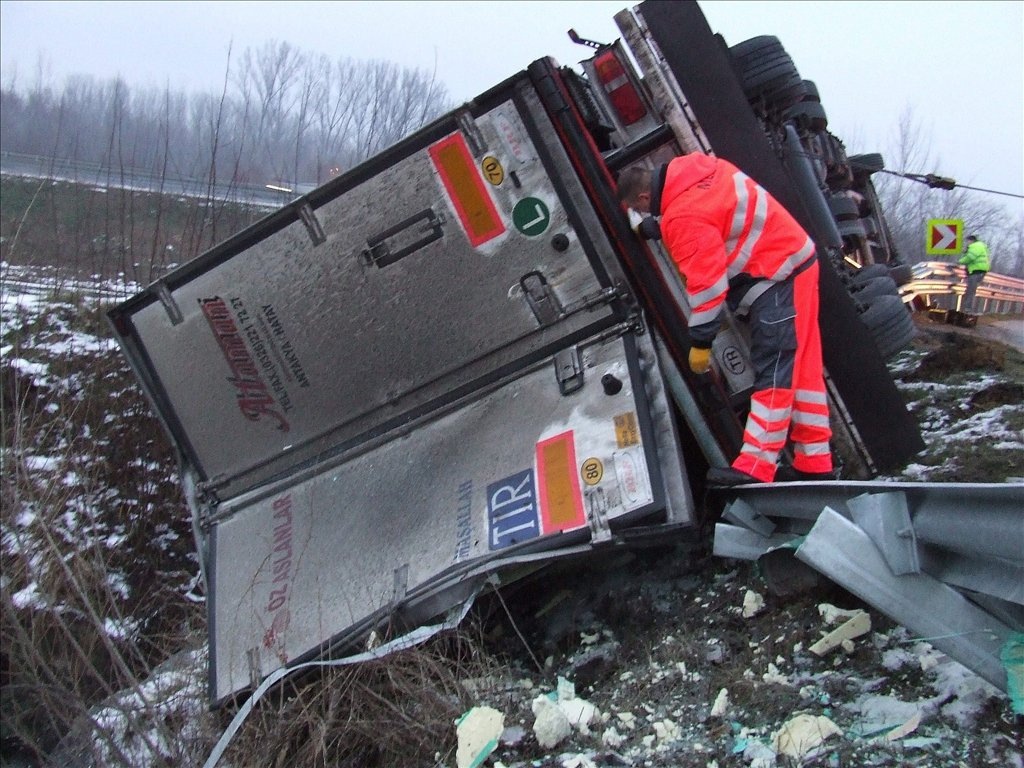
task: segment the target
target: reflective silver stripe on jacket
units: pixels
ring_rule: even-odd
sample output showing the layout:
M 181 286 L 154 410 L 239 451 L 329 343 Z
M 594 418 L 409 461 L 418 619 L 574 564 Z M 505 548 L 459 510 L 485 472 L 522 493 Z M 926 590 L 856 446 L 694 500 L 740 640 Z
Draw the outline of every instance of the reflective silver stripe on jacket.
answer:
M 688 300 L 691 307 L 696 307 L 727 292 L 728 288 L 728 279 L 726 275 L 722 275 L 713 285 L 701 291 L 691 294 L 688 291 Z
M 716 319 L 720 315 L 725 304 L 721 303 L 711 308 L 697 312 L 693 312 L 690 316 L 688 324 L 692 327 L 706 324 Z
M 752 193 L 748 191 L 741 181 L 737 181 L 737 191 L 742 193 L 738 200 L 737 215 L 742 211 L 745 220 L 747 209 L 752 194 L 754 198 L 754 214 L 749 228 L 746 232 L 746 237 L 734 259 L 728 265 L 728 273 L 731 278 L 742 272 L 751 257 L 753 251 L 763 233 L 767 216 L 768 196 L 760 186 L 755 184 Z M 727 243 L 727 254 L 733 252 Z
M 796 268 L 809 258 L 814 251 L 814 244 L 809 236 L 800 250 L 789 256 L 786 260 L 770 278 L 775 281 L 782 281 L 789 277 Z

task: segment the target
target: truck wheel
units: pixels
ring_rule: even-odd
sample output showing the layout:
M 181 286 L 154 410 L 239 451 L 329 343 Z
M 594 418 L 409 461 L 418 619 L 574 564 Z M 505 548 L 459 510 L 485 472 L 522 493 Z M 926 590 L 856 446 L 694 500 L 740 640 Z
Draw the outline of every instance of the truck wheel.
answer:
M 896 282 L 897 286 L 902 286 L 909 282 L 913 279 L 913 274 L 912 267 L 907 264 L 890 264 L 890 277 Z
M 849 159 L 850 164 L 855 172 L 865 172 L 869 174 L 884 170 L 885 166 L 883 156 L 879 153 L 871 153 L 850 156 Z
M 888 359 L 902 349 L 912 340 L 916 333 L 910 314 L 899 296 L 882 295 L 868 301 L 867 309 L 859 316 L 861 320 L 871 334 L 884 360 Z
M 802 101 L 805 102 L 816 102 L 820 103 L 820 95 L 816 85 L 813 81 L 807 80 L 803 80 L 804 88 L 804 95 Z
M 837 222 L 837 227 L 841 236 L 846 237 L 865 238 L 867 234 L 865 229 L 860 219 L 851 219 L 847 220 L 842 220 Z
M 866 280 L 859 284 L 855 284 L 851 290 L 851 294 L 859 301 L 867 303 L 868 300 L 887 295 L 898 297 L 898 288 L 894 280 L 887 276 L 883 276 Z
M 828 204 L 834 218 L 838 221 L 847 221 L 859 219 L 859 205 L 852 199 L 844 195 L 829 196 Z
M 822 104 L 812 101 L 807 101 L 806 96 L 803 101 L 789 108 L 784 115 L 785 119 L 794 121 L 799 128 L 815 132 L 825 131 L 828 124 L 826 114 Z
M 871 264 L 861 267 L 853 272 L 851 280 L 854 285 L 858 285 L 879 277 L 889 277 L 889 267 L 884 264 Z
M 773 108 L 784 109 L 794 104 L 804 96 L 804 84 L 791 58 L 785 51 L 780 41 L 775 36 L 759 36 L 730 47 L 729 51 L 737 67 L 743 89 L 748 99 L 752 101 L 763 99 Z

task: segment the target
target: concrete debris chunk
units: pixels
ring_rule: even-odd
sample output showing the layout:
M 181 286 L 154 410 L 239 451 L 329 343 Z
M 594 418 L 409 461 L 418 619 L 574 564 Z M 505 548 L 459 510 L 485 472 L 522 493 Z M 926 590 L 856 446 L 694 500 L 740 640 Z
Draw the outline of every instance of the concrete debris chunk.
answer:
M 538 743 L 542 748 L 549 749 L 554 747 L 570 736 L 573 727 L 559 705 L 544 694 L 535 698 L 532 703 L 532 709 L 535 719 L 533 730 Z
M 714 702 L 710 712 L 710 717 L 724 717 L 728 710 L 729 704 L 729 697 L 727 688 L 722 688 L 719 692 Z
M 859 611 L 834 630 L 810 647 L 810 651 L 818 656 L 822 656 L 837 647 L 841 646 L 845 641 L 849 641 L 868 633 L 871 628 L 870 616 L 864 611 Z
M 817 605 L 818 613 L 824 623 L 828 625 L 832 625 L 854 617 L 863 612 L 863 609 L 842 609 L 829 603 L 821 603 Z
M 490 707 L 475 707 L 463 715 L 456 723 L 458 742 L 456 760 L 458 768 L 477 768 L 496 749 L 504 728 L 504 714 Z
M 615 727 L 611 726 L 604 731 L 601 738 L 602 743 L 606 746 L 614 749 L 620 747 L 626 740 L 624 736 L 618 733 Z
M 679 725 L 670 719 L 664 719 L 653 724 L 658 743 L 662 744 L 680 740 L 682 737 L 682 731 Z
M 751 590 L 747 590 L 744 597 L 742 615 L 745 618 L 751 618 L 759 613 L 765 607 L 764 598 L 758 593 Z
M 815 750 L 829 738 L 834 735 L 842 736 L 843 732 L 829 717 L 800 714 L 785 723 L 772 737 L 772 746 L 777 754 L 800 760 L 814 756 Z

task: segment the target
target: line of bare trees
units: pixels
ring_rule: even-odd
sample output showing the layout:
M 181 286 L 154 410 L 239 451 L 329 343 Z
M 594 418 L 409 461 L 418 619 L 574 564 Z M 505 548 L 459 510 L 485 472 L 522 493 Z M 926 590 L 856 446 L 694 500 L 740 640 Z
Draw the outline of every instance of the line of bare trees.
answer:
M 222 182 L 261 183 L 274 180 L 319 183 L 383 149 L 451 107 L 446 88 L 425 70 L 404 68 L 389 61 L 338 59 L 302 51 L 286 42 L 270 41 L 259 47 L 246 49 L 235 64 L 229 52 L 221 93 L 190 94 L 167 88 L 135 88 L 121 78 L 102 81 L 90 76 L 71 76 L 58 89 L 48 80 L 41 65 L 33 76 L 22 79 L 15 68 L 5 77 L 0 94 L 0 150 L 92 162 L 111 167 L 149 171 L 160 177 L 209 178 Z
M 930 188 L 926 184 L 883 172 L 874 176 L 885 214 L 902 258 L 907 262 L 943 260 L 925 253 L 926 226 L 929 219 L 960 219 L 964 221 L 965 234 L 977 234 L 989 247 L 994 272 L 1024 278 L 1024 218 L 1019 201 L 1009 204 L 1009 198 L 958 187 L 948 190 Z M 895 127 L 895 136 L 885 159 L 887 168 L 900 171 L 923 173 L 942 167 L 912 110 L 906 108 Z

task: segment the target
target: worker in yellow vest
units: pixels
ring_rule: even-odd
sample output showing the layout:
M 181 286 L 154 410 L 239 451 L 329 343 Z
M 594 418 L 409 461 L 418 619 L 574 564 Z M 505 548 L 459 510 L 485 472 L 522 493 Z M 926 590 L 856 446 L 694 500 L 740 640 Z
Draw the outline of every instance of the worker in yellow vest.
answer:
M 967 246 L 963 255 L 959 260 L 959 264 L 964 266 L 966 281 L 966 287 L 961 311 L 977 314 L 975 306 L 975 297 L 977 289 L 990 269 L 989 255 L 987 246 L 975 235 L 971 235 L 966 238 Z

